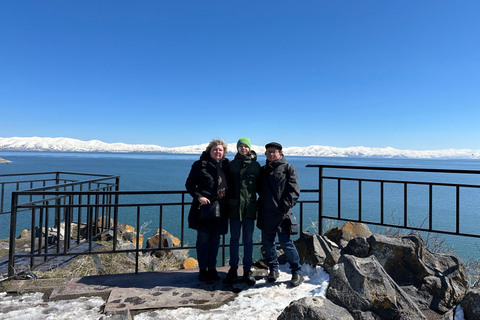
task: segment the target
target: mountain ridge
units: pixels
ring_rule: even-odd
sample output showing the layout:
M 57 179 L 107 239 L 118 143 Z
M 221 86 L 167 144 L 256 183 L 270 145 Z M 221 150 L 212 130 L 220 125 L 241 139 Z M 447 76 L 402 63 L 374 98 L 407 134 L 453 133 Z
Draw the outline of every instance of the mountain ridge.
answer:
M 151 144 L 106 143 L 99 140 L 95 140 L 85 141 L 71 138 L 59 137 L 54 138 L 46 137 L 14 137 L 4 138 L 0 137 L 0 151 L 38 151 L 61 152 L 101 152 L 124 153 L 162 153 L 185 154 L 199 154 L 204 151 L 208 143 L 197 145 L 175 147 L 169 148 Z M 390 147 L 367 147 L 361 146 L 341 148 L 337 147 L 314 145 L 304 147 L 283 147 L 284 155 L 296 156 L 337 157 L 368 157 L 391 158 L 457 158 L 480 159 L 480 150 L 462 149 L 422 150 L 403 150 Z M 252 149 L 259 154 L 263 154 L 266 149 L 262 146 L 252 145 Z M 231 142 L 228 146 L 228 150 L 230 154 L 236 152 L 236 144 Z

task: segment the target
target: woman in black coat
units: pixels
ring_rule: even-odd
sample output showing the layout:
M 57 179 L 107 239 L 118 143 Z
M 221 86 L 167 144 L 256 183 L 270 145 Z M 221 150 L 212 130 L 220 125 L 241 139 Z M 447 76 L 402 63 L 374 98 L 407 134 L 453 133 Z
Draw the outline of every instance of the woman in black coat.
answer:
M 199 276 L 199 281 L 214 280 L 221 279 L 216 270 L 217 256 L 220 244 L 220 236 L 228 233 L 228 221 L 225 210 L 225 196 L 227 188 L 227 183 L 225 174 L 229 161 L 225 156 L 227 152 L 227 145 L 225 141 L 220 139 L 216 139 L 211 141 L 199 159 L 193 164 L 185 185 L 187 190 L 193 199 L 188 218 L 189 228 L 197 230 L 197 239 L 196 243 L 197 257 L 200 271 Z M 200 208 L 203 206 L 209 206 L 216 201 L 218 201 L 220 208 L 220 218 L 200 219 Z

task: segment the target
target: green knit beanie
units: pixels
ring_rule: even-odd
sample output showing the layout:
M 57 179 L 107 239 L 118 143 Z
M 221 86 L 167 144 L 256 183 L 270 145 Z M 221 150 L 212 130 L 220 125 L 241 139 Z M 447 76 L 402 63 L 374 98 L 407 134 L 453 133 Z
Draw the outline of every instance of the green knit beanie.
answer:
M 248 146 L 251 151 L 251 146 L 250 139 L 245 137 L 241 138 L 240 138 L 237 143 L 237 150 L 238 148 L 241 144 L 244 144 Z

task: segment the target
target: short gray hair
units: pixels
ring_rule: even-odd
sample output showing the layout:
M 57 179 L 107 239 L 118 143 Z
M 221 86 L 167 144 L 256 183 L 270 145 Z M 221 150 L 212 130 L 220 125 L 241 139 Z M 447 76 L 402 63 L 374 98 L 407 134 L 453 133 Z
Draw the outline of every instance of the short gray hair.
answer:
M 222 160 L 223 159 L 226 157 L 227 151 L 228 146 L 224 139 L 213 139 L 208 145 L 205 151 L 208 153 L 210 153 L 211 149 L 215 146 L 219 145 L 223 146 L 224 152 L 223 156 Z

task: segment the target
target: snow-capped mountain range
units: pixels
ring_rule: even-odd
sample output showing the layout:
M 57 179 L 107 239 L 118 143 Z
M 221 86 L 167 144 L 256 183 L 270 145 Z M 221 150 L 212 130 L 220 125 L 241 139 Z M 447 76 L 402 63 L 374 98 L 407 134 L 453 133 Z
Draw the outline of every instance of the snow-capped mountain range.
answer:
M 139 152 L 152 153 L 199 154 L 205 150 L 207 143 L 204 144 L 169 148 L 155 145 L 139 144 L 111 143 L 106 143 L 98 140 L 84 141 L 70 138 L 22 137 L 0 138 L 0 151 L 37 151 L 60 152 L 104 152 L 127 153 Z M 412 150 L 402 150 L 389 147 L 383 148 L 364 147 L 360 146 L 356 147 L 341 148 L 326 146 L 313 145 L 305 147 L 283 147 L 284 155 L 297 156 L 340 157 L 370 157 L 393 158 L 459 158 L 480 159 L 480 150 L 460 149 L 426 150 L 424 151 Z M 259 154 L 263 154 L 265 150 L 264 146 L 260 146 L 252 145 L 252 149 Z M 236 144 L 231 142 L 228 146 L 229 153 L 236 153 Z

